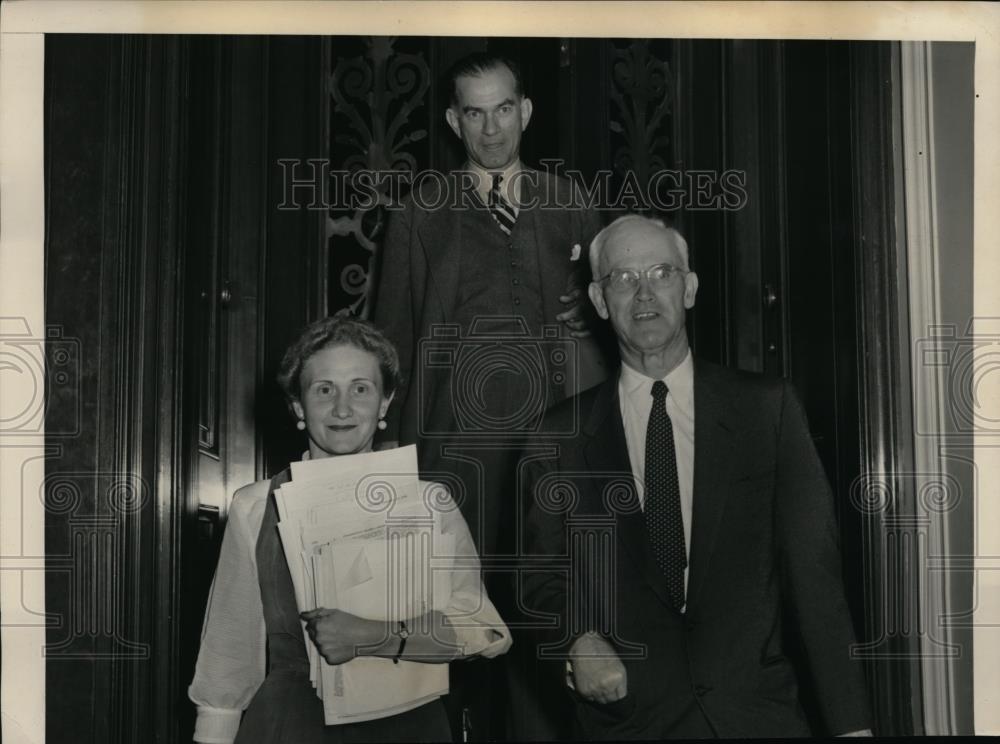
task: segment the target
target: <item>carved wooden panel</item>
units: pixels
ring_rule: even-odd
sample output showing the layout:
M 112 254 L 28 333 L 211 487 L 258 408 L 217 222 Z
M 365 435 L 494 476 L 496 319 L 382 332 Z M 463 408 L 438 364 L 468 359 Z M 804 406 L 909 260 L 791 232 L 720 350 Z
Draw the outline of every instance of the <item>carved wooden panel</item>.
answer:
M 665 40 L 638 39 L 608 42 L 612 46 L 610 75 L 611 79 L 610 96 L 612 105 L 610 125 L 614 150 L 613 165 L 618 178 L 625 182 L 619 185 L 625 195 L 636 190 L 644 193 L 653 174 L 668 168 L 674 159 L 672 149 L 672 117 L 675 100 L 675 76 L 668 63 L 672 42 Z M 631 207 L 631 211 L 649 211 L 641 203 Z M 634 186 L 629 185 L 629 179 L 634 179 Z
M 391 37 L 341 37 L 332 41 L 334 65 L 329 77 L 329 93 L 332 99 L 331 130 L 331 206 L 326 221 L 329 274 L 329 312 L 346 311 L 363 318 L 371 314 L 378 247 L 386 226 L 388 206 L 408 192 L 411 175 L 427 164 L 427 94 L 432 76 L 426 60 L 428 40 Z

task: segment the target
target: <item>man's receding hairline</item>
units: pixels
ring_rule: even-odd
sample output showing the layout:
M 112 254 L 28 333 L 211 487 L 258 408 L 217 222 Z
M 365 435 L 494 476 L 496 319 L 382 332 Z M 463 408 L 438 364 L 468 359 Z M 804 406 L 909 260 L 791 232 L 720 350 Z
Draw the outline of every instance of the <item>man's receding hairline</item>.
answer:
M 499 70 L 506 70 L 513 80 L 514 100 L 525 98 L 523 90 L 519 90 L 518 77 L 506 62 L 501 59 L 497 59 L 489 67 L 479 67 L 462 72 L 456 75 L 453 80 L 449 98 L 449 106 L 454 107 L 458 107 L 458 81 L 464 78 L 481 78 L 487 73 Z
M 600 263 L 603 259 L 608 240 L 620 230 L 631 225 L 644 225 L 656 228 L 665 233 L 668 238 L 672 239 L 672 243 L 668 240 L 665 245 L 674 245 L 681 259 L 682 267 L 686 271 L 690 271 L 690 261 L 689 252 L 686 240 L 677 228 L 667 225 L 660 218 L 652 218 L 637 214 L 630 214 L 621 216 L 605 227 L 595 236 L 590 245 L 589 256 L 592 272 L 595 278 L 601 274 Z

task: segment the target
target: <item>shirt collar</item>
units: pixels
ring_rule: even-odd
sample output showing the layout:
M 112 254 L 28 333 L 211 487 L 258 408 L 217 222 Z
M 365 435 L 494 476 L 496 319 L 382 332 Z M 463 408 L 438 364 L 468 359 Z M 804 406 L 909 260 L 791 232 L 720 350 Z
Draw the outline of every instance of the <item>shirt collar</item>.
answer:
M 692 410 L 693 392 L 694 385 L 693 374 L 693 358 L 689 348 L 684 359 L 674 369 L 661 379 L 666 384 L 671 396 L 679 407 L 686 411 Z M 623 361 L 619 378 L 622 391 L 630 398 L 637 401 L 644 400 L 649 396 L 652 385 L 655 380 L 634 369 Z
M 503 179 L 501 183 L 501 191 L 509 203 L 516 207 L 521 203 L 521 179 L 512 176 L 526 169 L 518 158 L 506 168 L 501 171 L 495 170 L 486 170 L 471 161 L 466 162 L 465 169 L 475 175 L 476 189 L 485 204 L 489 204 L 489 193 L 492 187 L 494 173 L 499 173 L 503 175 Z

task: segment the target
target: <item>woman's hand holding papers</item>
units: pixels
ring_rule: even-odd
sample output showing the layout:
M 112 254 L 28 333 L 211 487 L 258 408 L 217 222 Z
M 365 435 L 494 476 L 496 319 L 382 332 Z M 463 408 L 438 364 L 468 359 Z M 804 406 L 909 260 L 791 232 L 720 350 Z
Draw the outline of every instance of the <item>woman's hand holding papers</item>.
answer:
M 343 664 L 359 656 L 395 657 L 399 647 L 399 638 L 393 631 L 394 623 L 366 619 L 337 609 L 318 608 L 299 615 L 306 624 L 306 631 L 328 664 Z M 460 654 L 454 631 L 445 615 L 436 610 L 421 617 L 407 620 L 406 625 L 410 632 L 403 659 L 434 663 L 445 663 Z
M 306 622 L 306 630 L 322 656 L 330 664 L 339 664 L 344 663 L 360 655 L 370 654 L 372 648 L 384 642 L 389 634 L 387 622 L 369 620 L 335 609 L 318 608 L 311 611 L 301 613 L 300 618 Z

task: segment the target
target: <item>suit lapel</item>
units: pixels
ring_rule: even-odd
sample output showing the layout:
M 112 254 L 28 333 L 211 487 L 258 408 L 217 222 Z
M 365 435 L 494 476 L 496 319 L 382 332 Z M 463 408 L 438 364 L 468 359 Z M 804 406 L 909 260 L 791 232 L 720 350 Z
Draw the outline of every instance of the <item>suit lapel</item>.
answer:
M 696 604 L 707 573 L 715 546 L 719 526 L 732 485 L 732 476 L 738 455 L 737 440 L 738 422 L 734 420 L 734 409 L 725 388 L 719 385 L 711 366 L 695 361 L 694 369 L 695 423 L 695 449 L 692 528 L 687 597 L 687 612 Z
M 616 371 L 603 383 L 595 399 L 590 416 L 584 426 L 584 433 L 589 437 L 584 447 L 584 455 L 595 491 L 592 495 L 603 514 L 605 508 L 601 501 L 604 497 L 605 488 L 613 482 L 624 478 L 628 484 L 625 498 L 615 501 L 616 537 L 635 564 L 640 573 L 666 605 L 671 605 L 662 573 L 656 565 L 649 548 L 643 512 L 640 508 L 631 468 L 620 410 L 618 391 L 618 375 Z
M 430 283 L 434 286 L 440 302 L 440 317 L 449 318 L 455 305 L 459 279 L 462 223 L 467 210 L 461 209 L 454 210 L 442 208 L 428 212 L 426 218 L 417 229 L 420 244 L 428 266 L 428 275 Z
M 547 231 L 557 227 L 561 236 L 563 214 L 549 211 L 544 220 L 539 205 L 549 203 L 547 196 L 547 175 L 538 171 L 531 171 L 534 177 L 522 179 L 521 202 L 536 205 L 532 209 L 521 209 L 515 230 L 523 230 L 525 235 L 530 235 L 537 256 L 542 297 L 543 323 L 555 323 L 555 317 L 565 309 L 557 298 L 565 293 L 570 264 L 569 259 L 573 247 L 567 242 L 564 253 L 559 247 L 552 249 Z

